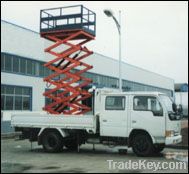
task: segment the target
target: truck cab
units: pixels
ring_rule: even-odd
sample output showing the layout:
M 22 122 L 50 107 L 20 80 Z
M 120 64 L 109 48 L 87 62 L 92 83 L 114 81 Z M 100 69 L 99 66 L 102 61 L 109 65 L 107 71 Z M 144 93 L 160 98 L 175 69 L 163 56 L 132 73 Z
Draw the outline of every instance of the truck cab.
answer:
M 173 102 L 169 97 L 164 94 L 156 92 L 124 92 L 126 93 L 102 91 L 100 95 L 96 98 L 100 104 L 100 136 L 111 137 L 126 137 L 127 145 L 130 146 L 135 146 L 133 149 L 137 154 L 142 155 L 148 155 L 138 152 L 149 145 L 145 142 L 149 142 L 149 144 L 153 144 L 153 148 L 149 151 L 158 151 L 158 149 L 162 150 L 165 145 L 171 144 L 175 144 L 181 142 L 181 125 L 180 118 L 179 114 L 175 111 L 173 111 Z
M 62 149 L 64 146 L 73 149 L 78 149 L 81 144 L 89 143 L 94 144 L 98 143 L 99 144 L 132 147 L 134 153 L 140 156 L 148 156 L 154 153 L 158 153 L 162 151 L 166 145 L 178 143 L 182 141 L 180 116 L 177 110 L 176 110 L 172 101 L 169 97 L 162 93 L 156 92 L 121 92 L 116 90 L 106 89 L 92 89 L 89 90 L 93 95 L 90 105 L 92 106 L 92 111 L 84 115 L 67 115 L 35 114 L 12 115 L 12 126 L 16 127 L 16 130 L 22 131 L 24 138 L 28 138 L 32 141 L 38 141 L 39 144 L 42 144 L 44 149 L 49 152 L 56 152 Z

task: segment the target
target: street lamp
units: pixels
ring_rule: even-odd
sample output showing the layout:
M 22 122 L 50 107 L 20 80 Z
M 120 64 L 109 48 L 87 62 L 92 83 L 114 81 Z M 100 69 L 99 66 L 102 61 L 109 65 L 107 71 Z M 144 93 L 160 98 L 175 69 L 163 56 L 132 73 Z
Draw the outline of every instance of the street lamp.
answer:
M 119 90 L 122 91 L 122 80 L 121 73 L 122 75 L 121 70 L 121 11 L 119 11 L 119 23 L 113 14 L 114 13 L 110 10 L 105 9 L 104 12 L 106 15 L 106 16 L 111 17 L 112 17 L 117 27 L 119 35 Z

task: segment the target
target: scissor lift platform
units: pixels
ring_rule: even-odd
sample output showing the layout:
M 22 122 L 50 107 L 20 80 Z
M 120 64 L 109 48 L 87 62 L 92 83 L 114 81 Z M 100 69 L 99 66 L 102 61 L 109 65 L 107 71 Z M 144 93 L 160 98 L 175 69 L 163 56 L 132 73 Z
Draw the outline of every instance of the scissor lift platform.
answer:
M 51 114 L 81 115 L 87 112 L 91 111 L 91 107 L 86 105 L 86 101 L 91 98 L 91 94 L 85 88 L 92 83 L 92 80 L 82 75 L 93 67 L 82 61 L 85 58 L 94 53 L 87 49 L 84 44 L 94 39 L 96 30 L 96 14 L 82 5 L 73 6 L 56 8 L 41 10 L 40 15 L 40 36 L 48 40 L 52 41 L 52 43 L 49 47 L 45 49 L 45 52 L 51 54 L 55 58 L 44 64 L 45 67 L 51 70 L 52 74 L 44 78 L 44 81 L 48 83 L 52 88 L 42 94 L 53 102 L 46 104 L 43 109 L 44 110 Z M 79 71 L 74 71 L 76 69 Z
M 46 38 L 46 35 L 53 34 L 53 35 L 57 35 L 59 39 L 63 39 L 70 35 L 77 32 L 78 31 L 83 31 L 94 37 L 96 34 L 96 14 L 82 5 L 77 5 L 75 6 L 64 7 L 45 9 L 40 11 L 40 33 L 42 37 Z M 86 35 L 81 34 L 74 38 L 75 39 L 86 39 Z

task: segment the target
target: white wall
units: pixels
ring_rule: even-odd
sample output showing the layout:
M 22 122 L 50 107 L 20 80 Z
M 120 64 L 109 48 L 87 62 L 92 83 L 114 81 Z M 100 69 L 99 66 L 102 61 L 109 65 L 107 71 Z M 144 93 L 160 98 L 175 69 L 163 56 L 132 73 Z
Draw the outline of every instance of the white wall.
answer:
M 44 43 L 43 39 L 40 39 L 40 37 L 37 33 L 29 31 L 11 24 L 4 22 L 1 21 L 1 52 L 4 52 L 13 53 L 17 55 L 24 56 L 30 58 L 38 59 L 40 58 L 44 58 L 44 53 L 43 51 L 44 47 Z

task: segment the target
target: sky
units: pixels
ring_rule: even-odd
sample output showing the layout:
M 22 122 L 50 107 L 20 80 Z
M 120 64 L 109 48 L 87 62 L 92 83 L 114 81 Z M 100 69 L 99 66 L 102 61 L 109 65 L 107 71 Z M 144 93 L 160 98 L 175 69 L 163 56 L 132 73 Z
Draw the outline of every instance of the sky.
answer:
M 114 16 L 119 20 L 119 11 L 121 11 L 121 35 L 122 61 L 162 75 L 173 79 L 177 83 L 188 83 L 188 1 L 108 1 L 38 1 L 1 1 L 1 19 L 30 29 L 39 32 L 40 10 L 49 8 L 83 4 L 83 5 L 96 13 L 96 36 L 95 40 L 90 42 L 87 47 L 93 51 L 118 60 L 119 54 L 119 35 L 115 23 L 112 18 L 108 18 L 103 11 L 105 9 L 110 9 L 114 12 Z

